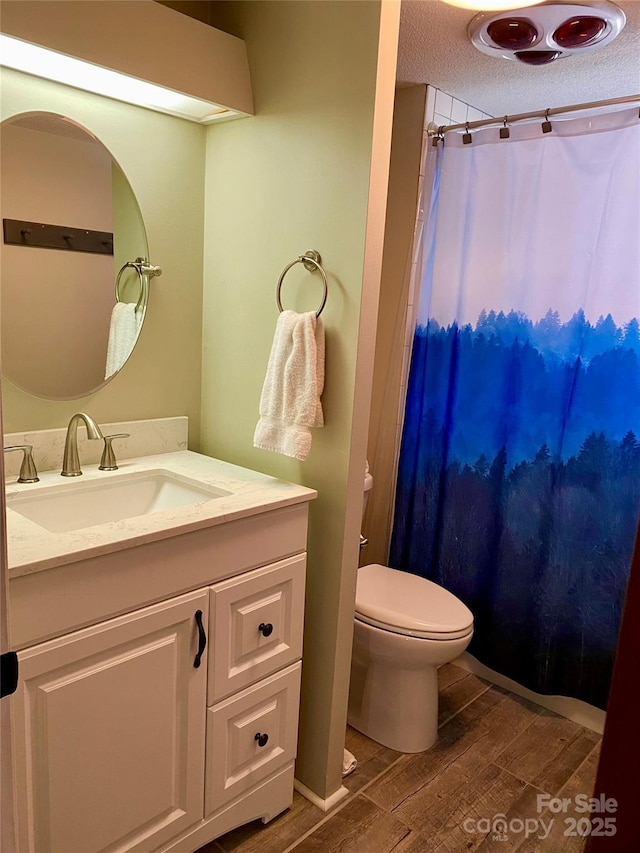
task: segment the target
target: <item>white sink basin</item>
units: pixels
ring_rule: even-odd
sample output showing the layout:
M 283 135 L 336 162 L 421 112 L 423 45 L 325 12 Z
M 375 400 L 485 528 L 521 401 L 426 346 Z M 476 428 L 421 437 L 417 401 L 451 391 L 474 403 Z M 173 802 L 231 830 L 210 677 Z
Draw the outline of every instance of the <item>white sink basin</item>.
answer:
M 51 532 L 62 533 L 203 502 L 229 495 L 228 491 L 194 481 L 165 470 L 154 470 L 131 474 L 106 474 L 104 479 L 83 482 L 79 481 L 67 482 L 60 485 L 33 489 L 29 494 L 7 496 L 7 506 L 11 509 Z

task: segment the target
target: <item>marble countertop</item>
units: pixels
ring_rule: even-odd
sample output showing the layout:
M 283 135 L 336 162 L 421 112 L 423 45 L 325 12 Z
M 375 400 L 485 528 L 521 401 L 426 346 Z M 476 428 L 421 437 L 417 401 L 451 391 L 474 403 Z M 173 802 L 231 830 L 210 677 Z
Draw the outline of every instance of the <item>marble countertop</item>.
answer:
M 185 450 L 122 460 L 116 472 L 99 471 L 96 465 L 83 465 L 83 477 L 70 479 L 61 478 L 59 470 L 40 473 L 40 482 L 35 484 L 18 484 L 15 476 L 6 479 L 9 578 L 48 569 L 66 563 L 74 562 L 265 512 L 312 500 L 318 495 L 314 490 L 284 481 L 210 457 Z M 205 501 L 63 533 L 49 531 L 25 517 L 11 507 L 12 498 L 32 495 L 42 488 L 88 485 L 97 481 L 105 482 L 120 475 L 142 473 L 149 471 L 165 471 L 229 493 Z

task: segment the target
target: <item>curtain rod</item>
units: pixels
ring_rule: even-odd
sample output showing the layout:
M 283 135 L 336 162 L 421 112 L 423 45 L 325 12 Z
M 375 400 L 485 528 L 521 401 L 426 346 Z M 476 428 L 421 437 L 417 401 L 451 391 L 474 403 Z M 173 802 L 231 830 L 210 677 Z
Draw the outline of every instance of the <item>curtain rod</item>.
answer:
M 453 130 L 468 130 L 475 129 L 480 127 L 506 123 L 511 125 L 515 122 L 538 118 L 547 119 L 552 116 L 571 112 L 630 103 L 640 103 L 640 95 L 632 95 L 624 97 L 542 110 L 475 121 L 439 126 L 431 122 L 427 131 L 429 136 L 437 136 Z

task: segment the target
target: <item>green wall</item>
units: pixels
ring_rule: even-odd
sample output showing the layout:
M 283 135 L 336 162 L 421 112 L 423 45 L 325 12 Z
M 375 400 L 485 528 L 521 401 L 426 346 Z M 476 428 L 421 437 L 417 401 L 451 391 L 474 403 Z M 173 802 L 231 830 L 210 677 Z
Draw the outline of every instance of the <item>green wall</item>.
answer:
M 311 506 L 303 668 L 303 695 L 296 779 L 325 799 L 340 789 L 344 740 L 367 421 L 353 424 L 363 283 L 381 5 L 377 2 L 264 2 L 236 3 L 234 28 L 246 40 L 257 117 L 216 127 L 207 139 L 203 341 L 202 448 L 206 453 L 318 489 L 319 497 Z M 326 329 L 325 428 L 314 431 L 311 453 L 304 463 L 252 447 L 260 395 L 277 316 L 275 287 L 284 266 L 308 249 L 318 250 L 329 279 L 329 297 L 322 316 Z M 314 310 L 323 293 L 319 278 L 298 265 L 286 276 L 282 298 L 286 308 Z M 358 458 L 353 457 L 354 431 L 365 431 Z M 357 472 L 350 482 L 350 466 L 355 460 Z M 375 325 L 365 332 L 375 336 Z

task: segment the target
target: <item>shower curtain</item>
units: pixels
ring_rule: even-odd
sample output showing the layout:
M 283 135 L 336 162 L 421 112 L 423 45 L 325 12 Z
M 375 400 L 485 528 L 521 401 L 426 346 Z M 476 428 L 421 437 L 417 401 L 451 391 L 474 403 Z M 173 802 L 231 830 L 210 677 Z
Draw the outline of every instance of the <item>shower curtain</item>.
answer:
M 429 155 L 436 158 L 425 237 L 420 304 L 413 346 L 400 458 L 390 565 L 435 580 L 461 598 L 475 614 L 475 633 L 469 651 L 486 665 L 539 693 L 568 695 L 605 708 L 640 503 L 640 126 L 637 109 L 555 122 L 545 134 L 539 122 L 514 125 L 507 140 L 494 128 L 475 132 L 469 145 L 451 131 Z

